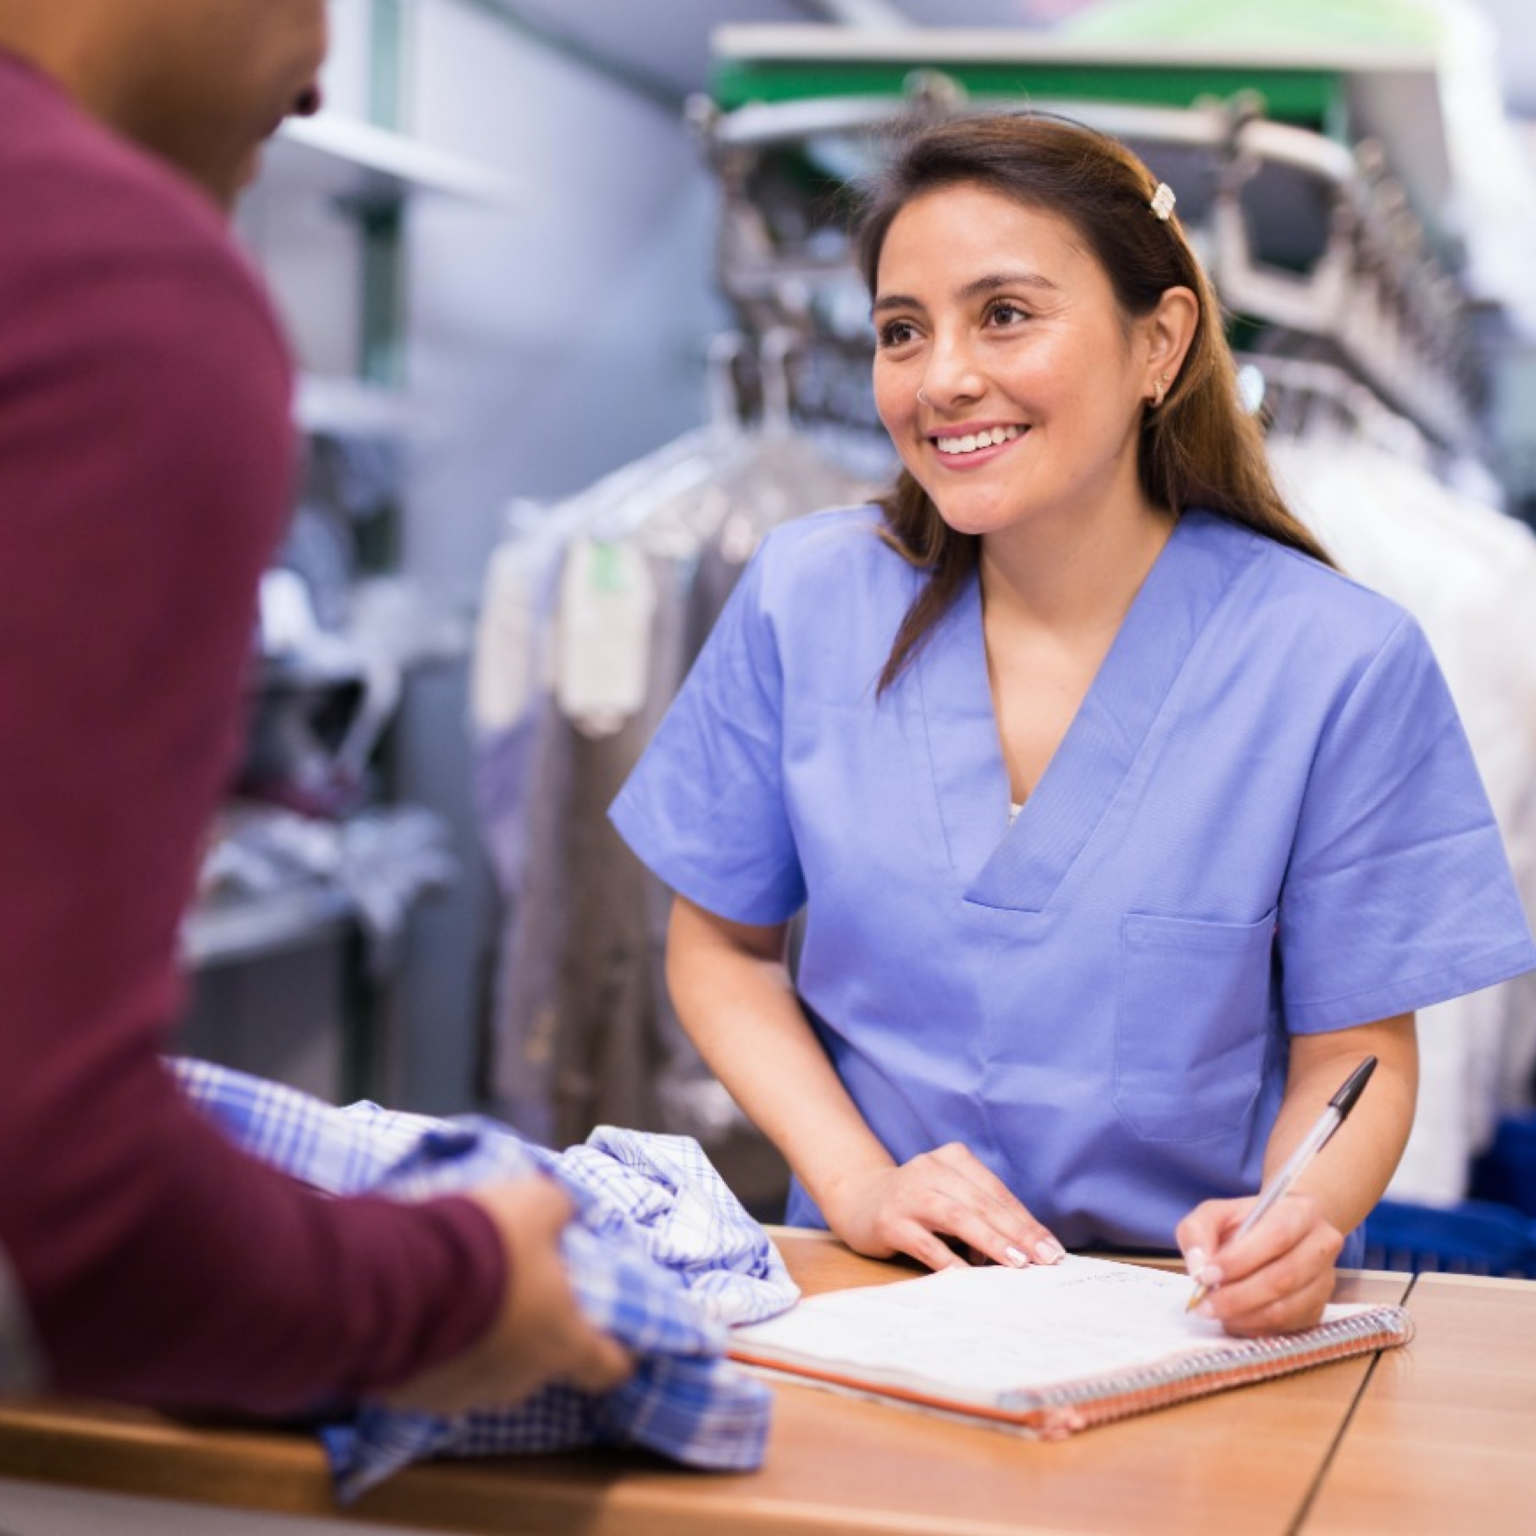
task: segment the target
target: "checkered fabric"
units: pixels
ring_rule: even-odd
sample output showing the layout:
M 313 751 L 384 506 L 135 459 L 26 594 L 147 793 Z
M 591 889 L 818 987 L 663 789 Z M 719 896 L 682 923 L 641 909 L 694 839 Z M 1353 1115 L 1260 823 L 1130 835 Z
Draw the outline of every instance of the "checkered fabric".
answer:
M 582 1144 L 558 1153 L 524 1141 L 505 1125 L 480 1116 L 436 1118 L 384 1109 L 367 1101 L 339 1108 L 292 1088 L 207 1062 L 176 1057 L 169 1064 L 187 1096 L 248 1153 L 332 1194 L 382 1193 L 411 1201 L 542 1170 L 564 1186 L 579 1213 L 561 1239 L 572 1287 L 586 1317 L 630 1348 L 639 1363 L 633 1377 L 612 1393 L 596 1396 L 553 1385 L 517 1407 L 447 1416 L 395 1410 L 371 1403 L 320 1429 L 340 1499 L 347 1502 L 411 1461 L 429 1457 L 544 1452 L 589 1445 L 639 1445 L 692 1467 L 743 1471 L 761 1464 L 772 1402 L 766 1388 L 724 1359 L 725 1327 L 774 1315 L 792 1305 L 799 1293 L 765 1231 L 745 1212 L 694 1139 L 600 1127 Z

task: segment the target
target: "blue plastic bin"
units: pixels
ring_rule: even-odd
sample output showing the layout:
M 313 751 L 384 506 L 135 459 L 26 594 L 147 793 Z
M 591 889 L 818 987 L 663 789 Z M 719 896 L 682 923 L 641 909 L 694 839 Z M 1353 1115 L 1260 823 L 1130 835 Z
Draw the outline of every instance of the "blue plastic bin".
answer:
M 1526 1215 L 1510 1206 L 1473 1199 L 1445 1209 L 1384 1199 L 1365 1221 L 1365 1267 L 1393 1271 L 1458 1273 L 1536 1279 L 1536 1227 Z
M 1492 1145 L 1472 1164 L 1469 1193 L 1475 1199 L 1500 1203 L 1517 1209 L 1528 1217 L 1536 1218 L 1536 1113 L 1505 1116 L 1498 1125 Z

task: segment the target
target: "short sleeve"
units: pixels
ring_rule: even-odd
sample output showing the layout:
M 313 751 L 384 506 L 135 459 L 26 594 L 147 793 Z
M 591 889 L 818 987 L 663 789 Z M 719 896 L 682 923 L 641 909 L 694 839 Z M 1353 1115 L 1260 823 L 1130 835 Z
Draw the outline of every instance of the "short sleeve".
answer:
M 609 811 L 614 825 L 639 858 L 674 891 L 728 921 L 767 925 L 786 921 L 804 904 L 806 891 L 788 810 L 784 779 L 783 671 L 773 621 L 762 596 L 771 535 L 747 567 L 659 729 Z
M 1447 685 L 1418 624 L 1405 614 L 1330 713 L 1317 747 L 1282 893 L 1279 934 L 1287 1021 L 1295 1032 L 1322 1032 L 1414 1010 L 1491 985 L 1536 966 L 1536 950 L 1510 871 L 1500 833 Z

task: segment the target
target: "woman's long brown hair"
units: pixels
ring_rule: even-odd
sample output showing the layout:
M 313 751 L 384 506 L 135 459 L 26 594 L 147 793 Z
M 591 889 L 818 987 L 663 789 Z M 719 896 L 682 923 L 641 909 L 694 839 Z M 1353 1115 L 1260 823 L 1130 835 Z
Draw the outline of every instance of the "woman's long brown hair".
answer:
M 1138 457 L 1139 481 L 1153 504 L 1168 509 L 1204 508 L 1329 564 L 1327 553 L 1286 505 L 1273 482 L 1259 425 L 1243 408 L 1217 297 L 1177 218 L 1159 220 L 1150 205 L 1158 181 L 1129 149 L 1105 134 L 1057 116 L 1026 113 L 959 117 L 919 130 L 899 145 L 866 188 L 856 231 L 858 265 L 872 298 L 876 293 L 881 252 L 893 220 L 911 200 L 942 187 L 973 184 L 1068 220 L 1102 267 L 1127 318 L 1151 314 L 1167 289 L 1185 286 L 1199 298 L 1199 319 L 1185 362 L 1162 405 L 1143 414 Z M 979 539 L 948 528 L 922 486 L 904 469 L 881 503 L 886 542 L 929 576 L 901 622 L 878 684 L 881 693 L 898 678 L 977 568 Z

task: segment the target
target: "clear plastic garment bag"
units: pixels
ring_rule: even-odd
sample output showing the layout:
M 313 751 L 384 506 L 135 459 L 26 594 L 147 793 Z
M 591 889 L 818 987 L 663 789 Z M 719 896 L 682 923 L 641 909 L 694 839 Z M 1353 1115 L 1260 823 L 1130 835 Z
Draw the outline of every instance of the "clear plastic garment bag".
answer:
M 1457 465 L 1363 391 L 1337 379 L 1329 398 L 1326 369 L 1303 368 L 1304 382 L 1279 359 L 1259 364 L 1270 376 L 1273 424 L 1269 439 L 1271 461 L 1284 495 L 1346 573 L 1404 605 L 1424 628 L 1458 706 L 1529 915 L 1536 917 L 1536 533 L 1482 497 L 1453 483 Z M 1418 1110 L 1410 1142 L 1388 1194 L 1399 1200 L 1445 1205 L 1466 1196 L 1470 1161 L 1486 1147 L 1502 1112 L 1528 1107 L 1536 1055 L 1536 979 L 1528 975 L 1419 1013 L 1422 1060 Z
M 793 337 L 771 333 L 749 359 L 761 380 L 759 418 L 746 424 L 732 383 L 748 345 L 738 337 L 721 338 L 714 356 L 711 421 L 559 505 L 516 508 L 488 572 L 474 667 L 477 793 L 482 826 L 503 899 L 488 1077 L 507 1116 L 525 1135 L 553 1146 L 573 1142 L 601 1123 L 695 1135 L 747 1199 L 766 1181 L 777 1196 L 783 1172 L 681 1032 L 666 996 L 663 962 L 669 895 L 608 826 L 606 810 L 655 729 L 744 566 L 768 528 L 818 508 L 867 500 L 871 487 L 792 417 L 788 374 Z

